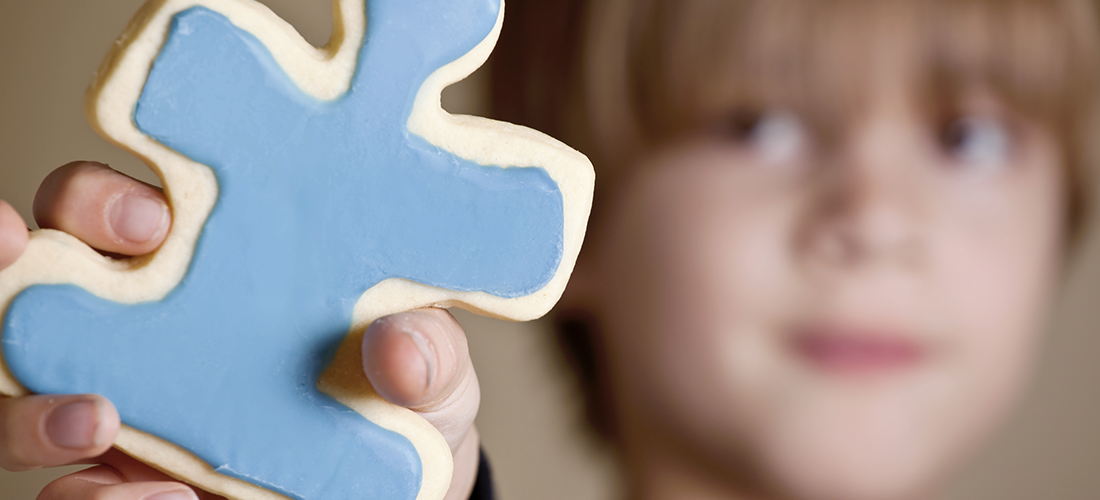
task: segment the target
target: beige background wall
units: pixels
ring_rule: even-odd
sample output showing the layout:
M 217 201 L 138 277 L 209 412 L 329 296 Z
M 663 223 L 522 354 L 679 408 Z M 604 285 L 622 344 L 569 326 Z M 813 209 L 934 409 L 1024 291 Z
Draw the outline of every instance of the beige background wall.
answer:
M 74 159 L 95 159 L 143 179 L 153 181 L 142 164 L 93 135 L 82 114 L 83 90 L 109 45 L 142 0 L 0 0 L 0 157 L 0 197 L 11 202 L 28 218 L 35 188 L 48 171 Z M 1003 435 L 957 478 L 951 498 L 1012 500 L 1100 498 L 1100 327 L 1100 246 L 1093 237 L 1086 247 L 1086 258 L 1070 269 L 1067 290 L 1054 315 L 1040 375 L 1024 406 Z M 586 445 L 574 422 L 575 402 L 553 359 L 544 325 L 504 323 L 460 313 L 471 340 L 471 349 L 483 388 L 483 404 L 478 423 L 495 469 L 502 499 L 595 499 L 615 497 L 615 485 L 606 458 Z M 327 39 L 330 21 L 328 0 L 268 0 L 267 4 L 294 24 L 316 45 Z M 30 500 L 54 472 L 14 474 L 0 471 L 0 500 Z M 444 105 L 455 112 L 477 112 L 485 99 L 478 81 L 447 91 Z

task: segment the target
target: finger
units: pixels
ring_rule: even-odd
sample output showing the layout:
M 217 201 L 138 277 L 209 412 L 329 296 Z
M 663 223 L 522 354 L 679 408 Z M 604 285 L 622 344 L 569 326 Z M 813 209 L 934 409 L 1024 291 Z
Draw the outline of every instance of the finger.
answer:
M 21 255 L 26 246 L 28 238 L 28 232 L 25 223 L 16 210 L 4 200 L 0 200 L 0 270 L 9 266 Z
M 118 475 L 123 482 L 166 482 L 175 481 L 170 476 L 132 457 L 116 448 L 112 448 L 103 454 L 86 463 L 110 466 L 112 472 Z
M 16 398 L 0 398 L 0 467 L 13 471 L 19 471 L 67 464 L 102 454 L 111 446 L 119 426 L 119 417 L 113 405 L 103 397 L 92 395 L 73 396 L 32 396 Z
M 363 348 L 364 369 L 373 387 L 388 401 L 414 410 L 435 426 L 447 441 L 453 452 L 458 450 L 472 426 L 480 400 L 480 391 L 469 353 L 465 334 L 458 322 L 446 310 L 431 308 L 379 318 L 369 327 L 364 337 Z
M 102 251 L 128 255 L 139 255 L 151 252 L 157 248 L 167 234 L 171 219 L 169 210 L 162 193 L 156 188 L 126 176 L 98 163 L 90 162 L 73 162 L 57 169 L 47 176 L 36 194 L 33 209 L 35 219 L 40 227 L 60 230 L 71 234 Z
M 199 500 L 199 496 L 189 487 L 179 483 L 167 481 L 149 482 L 128 482 L 120 472 L 108 465 L 100 465 L 62 477 L 46 486 L 38 496 L 38 500 Z
M 166 474 L 130 456 L 116 448 L 112 448 L 89 463 L 101 464 L 101 467 L 90 468 L 86 471 L 94 471 L 94 477 L 82 478 L 105 484 L 128 483 L 161 483 L 167 491 L 183 490 L 192 492 L 197 495 L 200 500 L 226 500 L 225 498 L 193 487 L 187 488 L 181 488 L 179 483 Z M 153 494 L 146 491 L 144 494 Z
M 453 468 L 452 482 L 443 500 L 464 500 L 470 498 L 473 489 L 477 478 L 480 459 L 480 443 L 477 428 L 472 426 L 457 448 L 452 448 Z

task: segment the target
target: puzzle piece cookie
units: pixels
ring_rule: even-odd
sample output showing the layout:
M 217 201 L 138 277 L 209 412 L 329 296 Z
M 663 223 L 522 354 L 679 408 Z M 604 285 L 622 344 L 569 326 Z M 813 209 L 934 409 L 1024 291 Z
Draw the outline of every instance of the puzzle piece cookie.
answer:
M 0 349 L 4 361 L 0 389 L 3 393 L 100 393 L 115 402 L 125 425 L 116 446 L 180 478 L 232 498 L 360 499 L 365 498 L 442 498 L 451 479 L 449 447 L 422 418 L 379 399 L 361 374 L 358 340 L 367 325 L 381 315 L 429 305 L 456 306 L 517 321 L 541 316 L 560 296 L 580 247 L 592 195 L 592 167 L 581 154 L 538 132 L 480 118 L 448 115 L 439 106 L 440 91 L 485 62 L 503 20 L 503 2 L 479 0 L 341 0 L 335 3 L 336 30 L 326 49 L 311 48 L 284 21 L 251 0 L 153 0 L 142 9 L 108 57 L 89 93 L 88 116 L 102 134 L 141 157 L 161 177 L 174 217 L 166 243 L 152 256 L 121 261 L 102 257 L 69 235 L 53 231 L 35 231 L 24 257 L 0 274 Z

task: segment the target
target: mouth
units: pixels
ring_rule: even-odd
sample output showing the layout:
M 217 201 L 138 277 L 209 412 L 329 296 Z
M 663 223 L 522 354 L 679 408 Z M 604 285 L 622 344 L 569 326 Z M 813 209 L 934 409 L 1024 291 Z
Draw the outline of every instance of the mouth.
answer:
M 854 376 L 867 376 L 882 375 L 912 369 L 920 365 L 927 358 L 928 352 L 921 343 L 909 337 L 892 332 L 870 329 L 835 327 L 814 327 L 799 331 L 792 339 L 792 350 L 798 358 L 813 368 L 830 374 Z

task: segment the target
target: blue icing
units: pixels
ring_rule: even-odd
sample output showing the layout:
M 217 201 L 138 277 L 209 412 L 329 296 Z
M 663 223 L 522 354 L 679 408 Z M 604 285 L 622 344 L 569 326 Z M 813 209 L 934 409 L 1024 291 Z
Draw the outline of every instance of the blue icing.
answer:
M 433 70 L 467 53 L 493 29 L 500 6 L 498 0 L 371 0 L 368 31 L 350 91 L 334 101 L 322 101 L 300 92 L 259 41 L 208 9 L 194 8 L 177 15 L 133 115 L 141 131 L 215 171 L 220 197 L 203 230 L 186 277 L 163 301 L 121 306 L 68 285 L 33 286 L 16 297 L 4 317 L 2 345 L 6 362 L 19 381 L 38 393 L 100 393 L 115 401 L 126 424 L 179 444 L 222 472 L 300 499 L 416 498 L 422 473 L 418 455 L 406 437 L 380 428 L 316 389 L 316 381 L 349 328 L 353 305 L 364 291 L 386 278 L 401 277 L 452 290 L 480 290 L 503 297 L 520 297 L 541 289 L 554 275 L 562 254 L 563 213 L 561 192 L 543 169 L 484 167 L 452 155 L 407 132 L 405 125 L 418 87 Z

